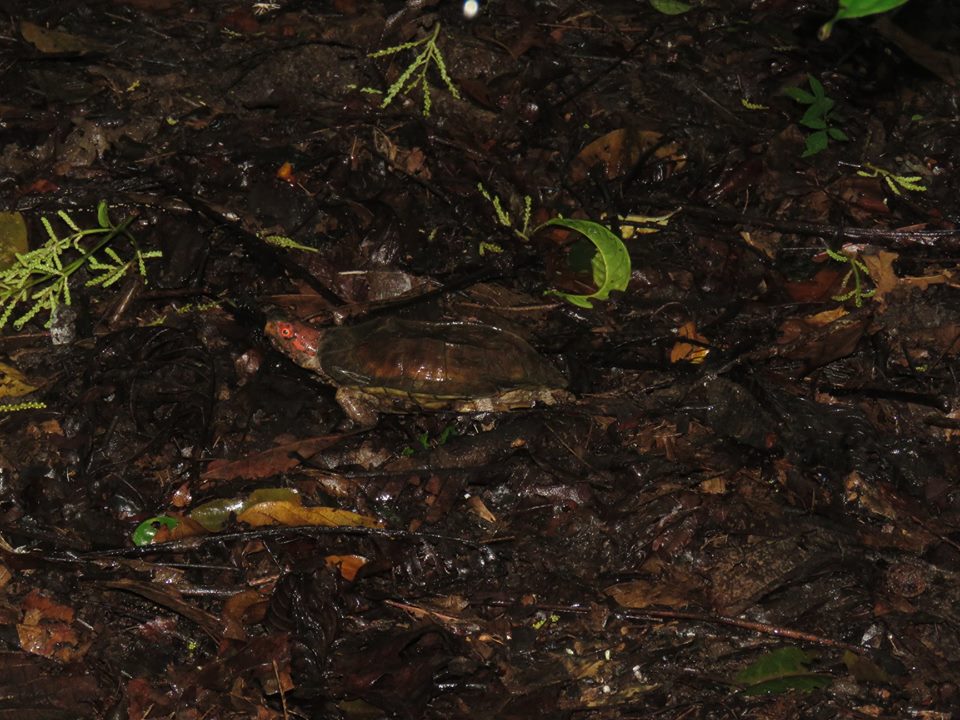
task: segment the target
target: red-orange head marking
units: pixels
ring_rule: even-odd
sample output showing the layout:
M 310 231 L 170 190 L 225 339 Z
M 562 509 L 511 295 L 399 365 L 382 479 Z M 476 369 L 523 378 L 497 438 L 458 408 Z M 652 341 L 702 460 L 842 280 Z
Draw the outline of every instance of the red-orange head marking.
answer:
M 306 367 L 311 367 L 316 364 L 320 338 L 322 331 L 300 322 L 277 319 L 271 319 L 266 324 L 265 331 L 275 346 L 297 363 Z

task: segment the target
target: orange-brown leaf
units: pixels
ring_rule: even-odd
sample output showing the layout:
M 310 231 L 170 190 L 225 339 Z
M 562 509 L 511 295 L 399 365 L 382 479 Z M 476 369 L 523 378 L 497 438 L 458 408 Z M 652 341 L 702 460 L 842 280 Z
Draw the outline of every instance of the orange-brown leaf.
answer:
M 359 527 L 378 528 L 383 526 L 383 522 L 376 518 L 334 508 L 320 506 L 308 507 L 285 501 L 269 501 L 255 504 L 251 506 L 238 515 L 238 521 L 256 527 L 273 525 L 292 526 L 347 527 Z

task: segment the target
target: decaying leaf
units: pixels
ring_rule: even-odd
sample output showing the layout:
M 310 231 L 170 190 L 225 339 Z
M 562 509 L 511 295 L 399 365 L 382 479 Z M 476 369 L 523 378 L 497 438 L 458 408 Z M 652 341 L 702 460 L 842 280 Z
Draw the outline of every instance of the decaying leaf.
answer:
M 671 364 L 683 361 L 698 364 L 702 363 L 711 350 L 703 345 L 710 343 L 707 338 L 697 332 L 695 322 L 689 321 L 679 328 L 677 332 L 678 337 L 696 341 L 703 344 L 696 344 L 680 341 L 674 343 L 670 356 Z
M 0 271 L 10 267 L 16 260 L 16 255 L 26 253 L 29 249 L 26 223 L 22 214 L 18 212 L 0 212 Z
M 106 46 L 89 38 L 57 30 L 48 29 L 24 20 L 20 25 L 21 36 L 38 50 L 45 54 L 86 53 L 104 50 Z
M 35 391 L 37 387 L 31 384 L 26 377 L 16 368 L 7 364 L 0 362 L 0 399 L 21 397 Z
M 628 173 L 648 152 L 658 161 L 670 161 L 675 171 L 683 170 L 687 159 L 676 142 L 663 142 L 663 135 L 656 131 L 621 128 L 612 131 L 593 141 L 583 148 L 571 164 L 570 179 L 574 184 L 585 180 L 596 166 L 602 166 L 606 179 L 612 180 Z

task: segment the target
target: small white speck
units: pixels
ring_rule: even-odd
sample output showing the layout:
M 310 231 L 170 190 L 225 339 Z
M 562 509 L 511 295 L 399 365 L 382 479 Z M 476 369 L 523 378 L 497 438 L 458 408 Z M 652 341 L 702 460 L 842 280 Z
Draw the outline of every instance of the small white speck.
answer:
M 475 18 L 479 10 L 479 3 L 475 0 L 465 0 L 463 7 L 464 18 L 471 19 Z

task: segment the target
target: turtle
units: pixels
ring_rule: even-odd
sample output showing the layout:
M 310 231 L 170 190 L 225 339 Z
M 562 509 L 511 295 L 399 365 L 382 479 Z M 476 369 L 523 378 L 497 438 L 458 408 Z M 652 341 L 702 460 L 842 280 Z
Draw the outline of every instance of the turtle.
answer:
M 322 328 L 281 316 L 270 316 L 264 329 L 274 346 L 300 366 L 316 373 L 322 380 L 336 388 L 336 400 L 347 416 L 363 428 L 375 425 L 379 413 L 439 412 L 480 413 L 531 408 L 538 403 L 553 405 L 573 400 L 566 378 L 520 336 L 498 327 L 468 322 L 434 322 L 388 317 L 369 320 L 356 325 Z

